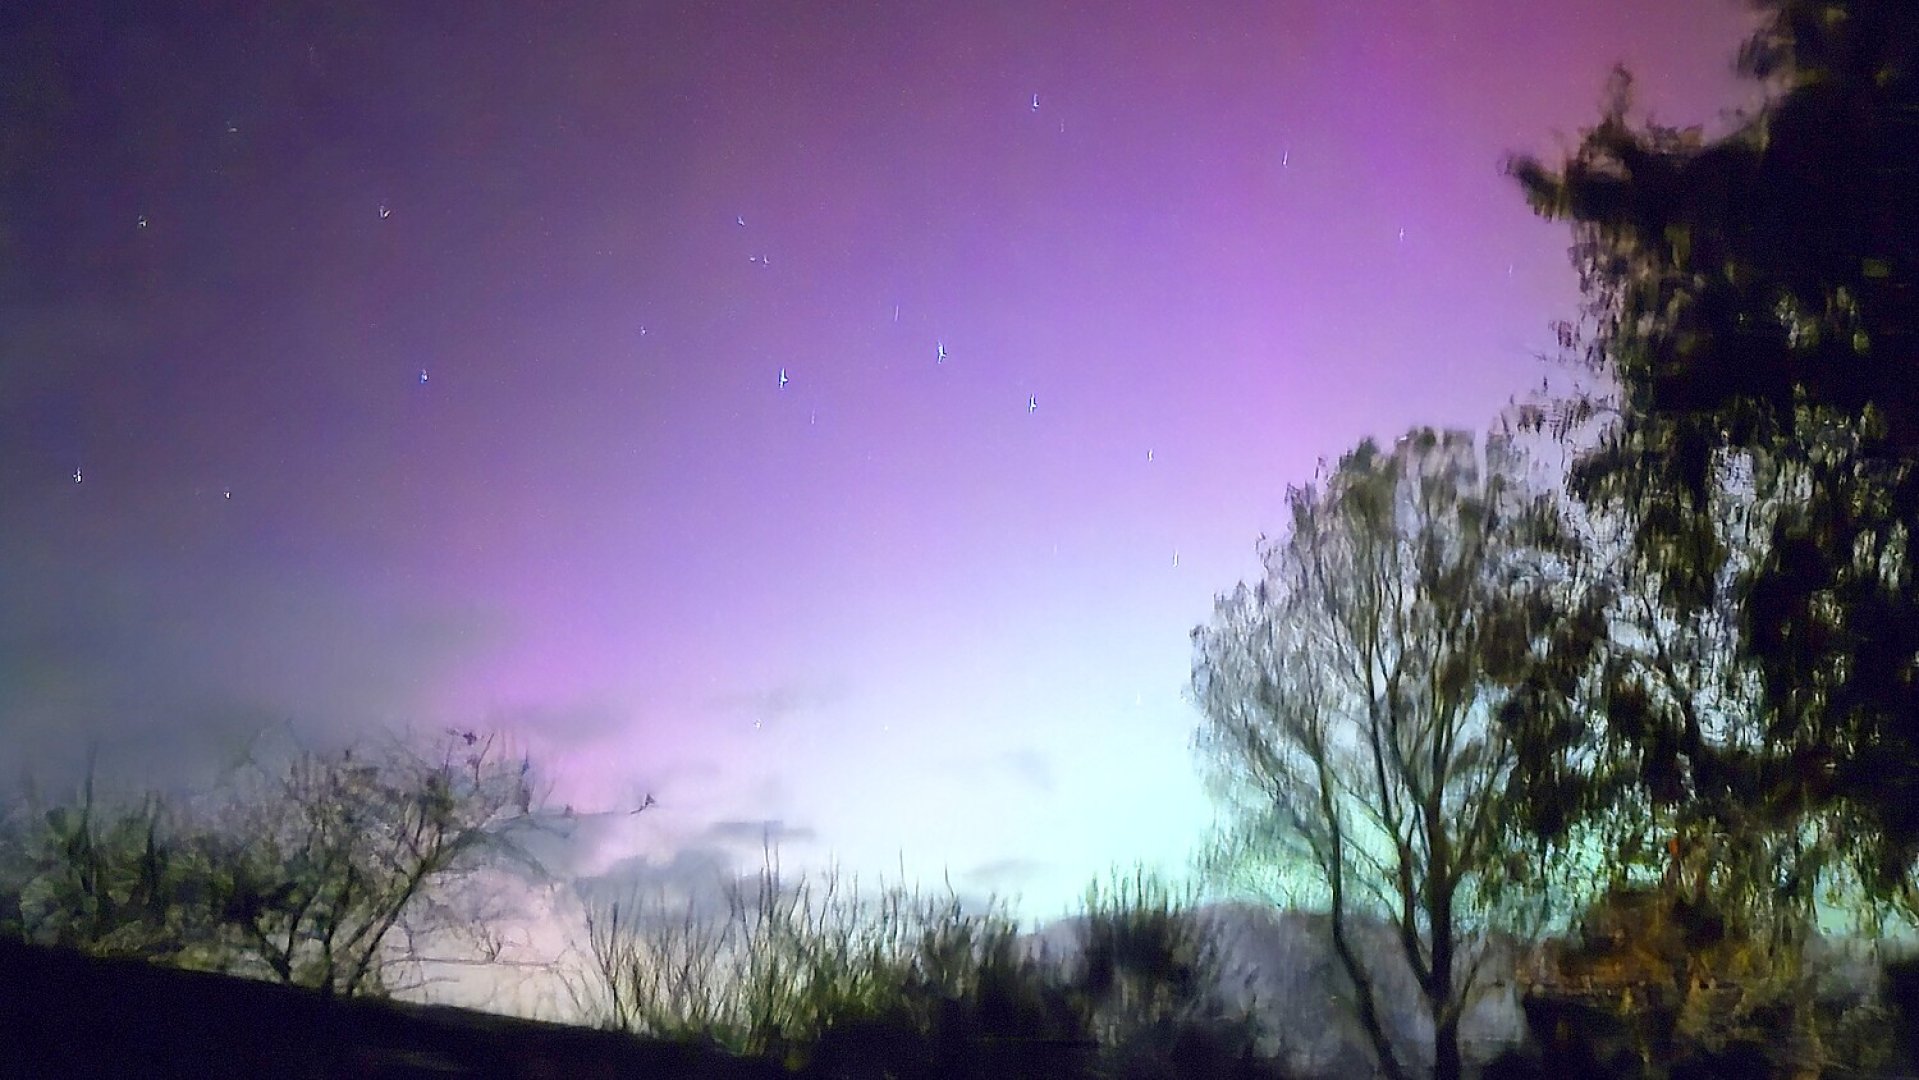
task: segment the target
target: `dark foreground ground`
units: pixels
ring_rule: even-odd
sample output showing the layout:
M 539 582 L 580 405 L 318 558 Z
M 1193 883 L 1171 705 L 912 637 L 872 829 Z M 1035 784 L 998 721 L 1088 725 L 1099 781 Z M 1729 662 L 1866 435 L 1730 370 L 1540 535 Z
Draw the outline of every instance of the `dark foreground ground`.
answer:
M 0 1077 L 45 1080 L 102 1077 L 149 1078 L 437 1078 L 473 1077 L 551 1080 L 647 1078 L 662 1080 L 773 1080 L 790 1075 L 776 1066 L 682 1046 L 651 1043 L 631 1036 L 449 1007 L 362 1001 L 327 1001 L 310 992 L 245 979 L 130 962 L 101 960 L 0 939 Z
M 646 1040 L 624 1034 L 457 1008 L 387 1001 L 329 1000 L 311 992 L 259 981 L 129 961 L 104 960 L 0 938 L 0 1080 L 89 1078 L 255 1080 L 500 1078 L 506 1080 L 983 1080 L 1060 1080 L 1085 1073 L 1091 1044 L 1066 1040 L 992 1040 L 965 1038 L 939 1046 L 898 1033 L 852 1026 L 821 1042 L 807 1068 L 796 1073 L 769 1061 L 737 1058 L 717 1049 Z M 1214 1080 L 1236 1080 L 1232 1071 L 1203 1065 L 1193 1076 Z

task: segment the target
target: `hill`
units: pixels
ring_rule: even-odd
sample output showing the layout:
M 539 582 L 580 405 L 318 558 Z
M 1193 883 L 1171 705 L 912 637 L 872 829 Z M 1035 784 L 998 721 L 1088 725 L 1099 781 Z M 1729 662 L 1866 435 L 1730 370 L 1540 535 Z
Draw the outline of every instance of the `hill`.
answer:
M 465 1077 L 509 1080 L 587 1080 L 645 1077 L 661 1080 L 774 1080 L 789 1074 L 770 1063 L 737 1059 L 719 1051 L 646 1041 L 618 1033 L 515 1018 L 454 1007 L 365 1000 L 327 1000 L 314 992 L 224 975 L 112 960 L 0 939 L 0 1076 L 12 1080 L 97 1077 L 188 1078 L 366 1078 L 388 1080 Z

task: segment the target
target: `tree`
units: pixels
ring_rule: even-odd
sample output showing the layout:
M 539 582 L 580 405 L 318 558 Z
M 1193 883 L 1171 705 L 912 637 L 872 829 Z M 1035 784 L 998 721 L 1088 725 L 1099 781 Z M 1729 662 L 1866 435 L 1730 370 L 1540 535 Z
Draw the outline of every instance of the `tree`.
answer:
M 1451 1080 L 1461 1075 L 1459 1020 L 1472 999 L 1486 951 L 1472 948 L 1477 919 L 1492 917 L 1521 854 L 1499 842 L 1508 832 L 1499 806 L 1521 750 L 1494 720 L 1503 709 L 1563 727 L 1570 698 L 1549 680 L 1595 646 L 1594 622 L 1550 500 L 1524 489 L 1510 441 L 1489 438 L 1483 464 L 1470 434 L 1424 429 L 1402 438 L 1390 454 L 1365 441 L 1316 486 L 1289 491 L 1292 528 L 1281 542 L 1263 544 L 1264 578 L 1220 597 L 1212 623 L 1195 630 L 1194 692 L 1205 719 L 1198 742 L 1211 758 L 1214 790 L 1232 804 L 1237 823 L 1226 844 L 1227 859 L 1289 859 L 1299 861 L 1328 897 L 1333 950 L 1353 987 L 1353 1005 L 1388 1077 L 1409 1075 L 1394 1047 L 1377 988 L 1380 972 L 1369 970 L 1353 940 L 1358 918 L 1370 914 L 1388 919 L 1432 1024 L 1433 1076 Z
M 277 776 L 255 763 L 257 785 L 202 817 L 175 813 L 154 797 L 118 814 L 96 804 L 91 767 L 78 805 L 47 808 L 30 796 L 29 813 L 0 834 L 0 929 L 43 944 L 249 974 L 345 996 L 391 992 L 395 967 L 448 959 L 426 954 L 419 943 L 436 935 L 465 935 L 478 945 L 486 962 L 499 962 L 500 943 L 488 924 L 491 914 L 452 891 L 483 868 L 513 857 L 540 871 L 515 838 L 535 824 L 531 761 L 503 762 L 492 758 L 493 738 L 453 741 L 435 760 L 396 744 L 383 759 L 300 751 Z
M 1574 672 L 1589 681 L 1589 718 L 1565 739 L 1544 738 L 1520 716 L 1504 718 L 1508 737 L 1529 748 L 1505 798 L 1518 842 L 1537 841 L 1563 863 L 1599 861 L 1573 909 L 1585 912 L 1574 953 L 1602 960 L 1615 1004 L 1643 1037 L 1639 1048 L 1650 1060 L 1671 1061 L 1695 1052 L 1714 1054 L 1761 1031 L 1758 1043 L 1778 1060 L 1816 1061 L 1822 1053 L 1806 947 L 1818 928 L 1812 885 L 1832 887 L 1840 877 L 1832 816 L 1795 802 L 1790 776 L 1816 765 L 1810 758 L 1776 760 L 1761 751 L 1765 703 L 1757 663 L 1737 649 L 1739 612 L 1726 585 L 1764 554 L 1764 536 L 1780 505 L 1752 497 L 1750 472 L 1734 455 L 1716 454 L 1705 515 L 1710 540 L 1727 550 L 1708 602 L 1681 607 L 1670 602 L 1660 571 L 1633 556 L 1631 515 L 1591 504 L 1564 507 L 1568 531 L 1577 531 L 1590 590 L 1605 598 L 1603 640 Z M 1561 788 L 1570 779 L 1588 799 L 1569 815 Z M 1552 994 L 1571 970 L 1562 969 L 1535 988 Z
M 441 894 L 494 859 L 514 858 L 540 869 L 513 836 L 534 824 L 531 760 L 499 761 L 492 754 L 495 738 L 454 734 L 437 762 L 397 748 L 383 760 L 355 759 L 352 748 L 335 756 L 303 751 L 290 763 L 273 799 L 242 807 L 226 829 L 206 836 L 210 860 L 221 872 L 215 895 L 218 918 L 274 979 L 342 996 L 388 993 L 394 943 L 439 931 L 484 928 L 484 921 L 447 904 Z M 410 948 L 404 959 L 424 959 Z
M 1913 364 L 1919 204 L 1911 195 L 1919 170 L 1919 7 L 1899 0 L 1754 0 L 1764 24 L 1740 52 L 1740 70 L 1771 85 L 1773 98 L 1729 134 L 1708 144 L 1699 132 L 1627 125 L 1631 80 L 1619 72 L 1604 117 L 1557 172 L 1525 157 L 1510 166 L 1537 213 L 1575 224 L 1575 251 L 1594 329 L 1583 344 L 1586 362 L 1609 376 L 1618 391 L 1610 403 L 1583 397 L 1564 404 L 1559 416 L 1588 417 L 1610 404 L 1617 418 L 1576 464 L 1571 481 L 1577 497 L 1631 517 L 1634 560 L 1658 585 L 1660 606 L 1680 621 L 1728 606 L 1737 613 L 1737 654 L 1758 671 L 1753 740 L 1734 754 L 1664 723 L 1626 732 L 1652 775 L 1720 774 L 1736 797 L 1779 810 L 1781 830 L 1795 817 L 1834 819 L 1869 898 L 1919 919 L 1919 669 L 1919 596 L 1905 548 L 1919 521 L 1919 376 Z M 1727 461 L 1750 467 L 1750 497 L 1773 511 L 1745 566 L 1727 574 L 1734 554 L 1716 533 L 1712 492 Z M 1816 880 L 1806 875 L 1789 884 L 1809 898 Z
M 47 945 L 75 948 L 94 954 L 179 964 L 206 963 L 219 931 L 205 904 L 209 869 L 192 844 L 179 840 L 175 815 L 163 801 L 150 795 L 136 807 L 110 807 L 96 799 L 92 753 L 76 806 L 45 806 L 31 786 L 0 827 L 0 933 Z

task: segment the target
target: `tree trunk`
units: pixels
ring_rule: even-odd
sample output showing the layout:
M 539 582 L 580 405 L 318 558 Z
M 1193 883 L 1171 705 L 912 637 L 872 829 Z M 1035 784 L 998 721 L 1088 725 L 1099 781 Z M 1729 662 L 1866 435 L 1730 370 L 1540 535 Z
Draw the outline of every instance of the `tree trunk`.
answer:
M 1358 1018 L 1374 1049 L 1379 1067 L 1388 1080 L 1407 1080 L 1407 1074 L 1399 1062 L 1383 1020 L 1378 1011 L 1373 984 L 1346 932 L 1342 902 L 1336 892 L 1331 917 L 1331 933 L 1334 950 L 1354 987 Z
M 1454 922 L 1454 897 L 1449 877 L 1453 869 L 1452 846 L 1444 825 L 1443 810 L 1436 794 L 1426 806 L 1426 825 L 1428 844 L 1439 880 L 1429 882 L 1428 905 L 1431 945 L 1427 984 L 1424 989 L 1434 1026 L 1434 1080 L 1460 1080 L 1462 1069 L 1459 1041 L 1459 1029 L 1464 1002 L 1455 1007 L 1454 970 L 1457 945 Z
M 1439 1010 L 1443 1015 L 1435 1015 L 1433 1080 L 1460 1080 L 1463 1070 L 1459 1037 L 1460 1018 L 1457 1011 L 1445 1008 L 1442 1003 Z

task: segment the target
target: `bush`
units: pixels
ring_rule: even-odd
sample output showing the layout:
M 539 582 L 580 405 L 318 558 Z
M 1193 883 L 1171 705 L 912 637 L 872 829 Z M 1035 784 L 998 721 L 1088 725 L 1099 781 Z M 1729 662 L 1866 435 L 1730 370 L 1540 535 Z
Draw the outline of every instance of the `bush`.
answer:
M 1038 964 L 1019 953 L 1016 925 L 998 907 L 970 914 L 952 897 L 943 902 L 894 886 L 872 899 L 842 888 L 837 873 L 829 872 L 820 886 L 806 879 L 788 887 L 770 858 L 754 884 L 729 884 L 724 915 L 705 919 L 691 900 L 677 917 L 634 896 L 623 903 L 587 903 L 587 929 L 601 1023 L 637 1033 L 676 1038 L 711 1038 L 738 1054 L 774 1057 L 795 1067 L 850 1068 L 851 1047 L 892 1062 L 901 1070 L 985 1038 L 1073 1038 L 1085 1030 L 1082 1016 L 1062 991 L 1043 982 Z
M 1062 970 L 1028 954 L 1001 905 L 967 913 L 955 898 L 929 899 L 916 890 L 886 889 L 873 901 L 841 889 L 837 874 L 787 887 L 770 858 L 754 884 L 728 886 L 725 915 L 705 920 L 691 901 L 678 916 L 631 898 L 622 903 L 587 903 L 587 926 L 602 1023 L 645 1035 L 713 1039 L 737 1054 L 771 1057 L 821 1080 L 862 1077 L 1244 1077 L 1276 1075 L 1254 1059 L 1257 1032 L 1249 1014 L 1227 1011 L 1214 991 L 1218 967 L 1213 940 L 1168 891 L 1143 876 L 1089 892 L 1085 945 L 1077 962 Z
M 136 958 L 268 978 L 347 996 L 388 992 L 398 931 L 458 928 L 466 914 L 443 903 L 437 893 L 494 856 L 519 852 L 505 833 L 530 819 L 531 763 L 488 760 L 492 740 L 465 734 L 434 756 L 414 754 L 398 747 L 381 761 L 300 752 L 278 777 L 260 772 L 261 786 L 230 801 L 222 818 L 187 821 L 151 794 L 135 807 L 112 809 L 96 803 L 91 766 L 75 806 L 42 807 L 32 790 L 0 828 L 0 933 L 38 944 L 74 947 L 95 956 Z M 461 758 L 451 748 L 464 738 Z

